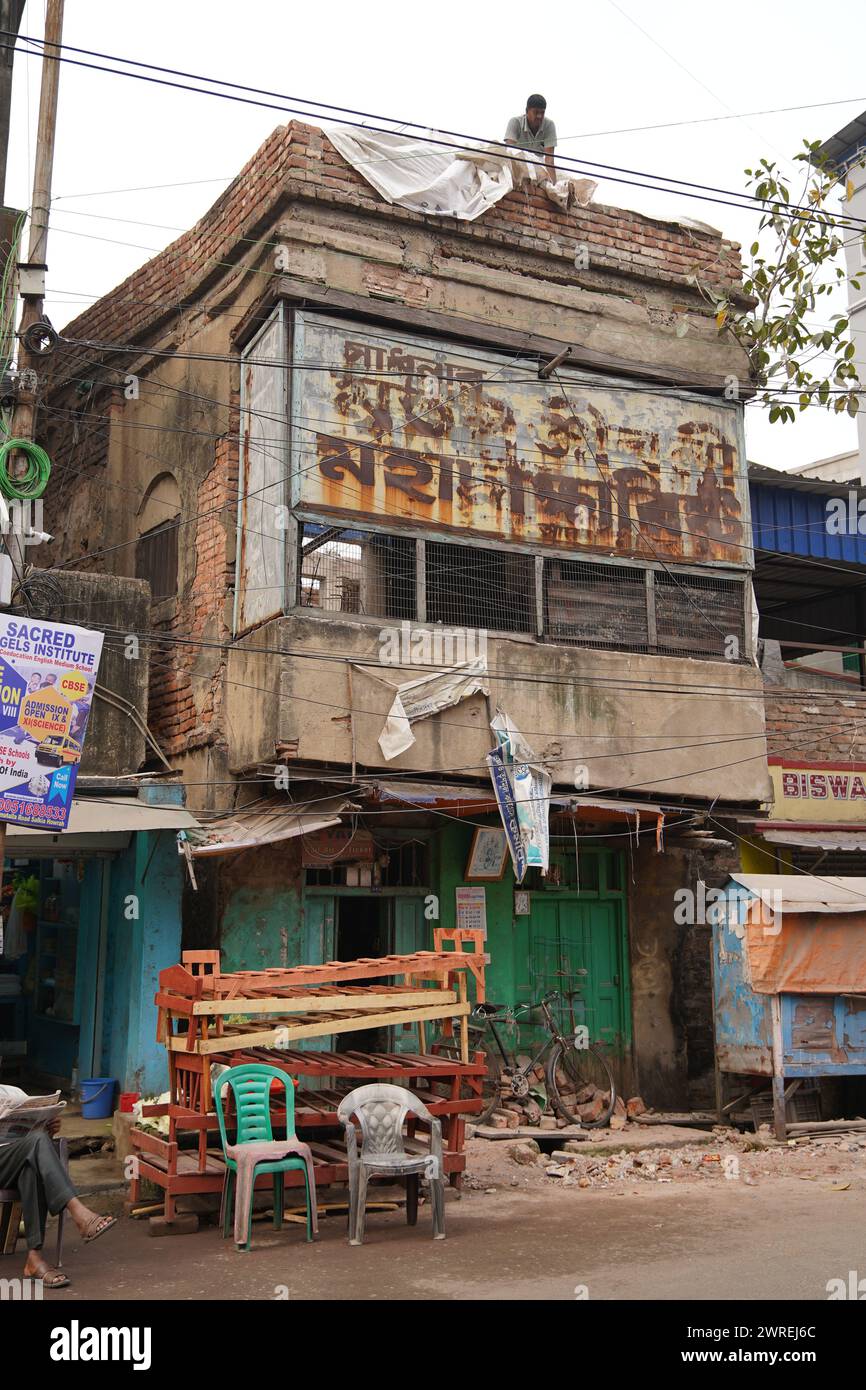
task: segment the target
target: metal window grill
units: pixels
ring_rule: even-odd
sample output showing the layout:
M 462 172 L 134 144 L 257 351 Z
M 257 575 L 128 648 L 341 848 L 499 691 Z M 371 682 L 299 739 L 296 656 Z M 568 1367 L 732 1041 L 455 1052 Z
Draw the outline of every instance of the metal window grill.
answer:
M 554 642 L 578 644 L 585 647 L 626 649 L 646 652 L 650 650 L 646 585 L 646 573 L 643 569 L 578 561 L 554 559 L 545 562 L 545 635 Z
M 490 631 L 536 633 L 535 558 L 527 554 L 427 540 L 425 544 L 426 611 L 419 612 L 417 585 L 418 542 L 413 538 L 304 521 L 301 527 L 299 604 L 324 610 Z M 549 558 L 543 565 L 543 634 L 549 641 L 591 648 L 747 661 L 743 579 L 726 579 L 716 574 L 670 573 L 663 570 L 572 559 Z
M 741 662 L 747 659 L 745 635 L 743 582 L 738 580 L 726 580 L 716 576 L 687 574 L 672 576 L 664 572 L 656 572 L 654 576 L 655 612 L 658 651 L 689 656 L 719 657 Z
M 725 579 L 713 574 L 699 575 L 581 561 L 552 559 L 544 563 L 545 635 L 552 641 L 590 647 L 687 656 L 715 657 L 741 662 L 748 660 L 745 635 L 743 580 Z
M 310 522 L 302 524 L 299 604 L 334 612 L 355 613 L 393 619 L 413 619 L 416 614 L 416 542 L 410 538 L 324 526 Z
M 526 554 L 469 547 L 454 544 L 426 541 L 426 600 L 428 621 L 454 626 L 526 633 L 534 633 L 536 629 L 535 610 L 534 558 Z

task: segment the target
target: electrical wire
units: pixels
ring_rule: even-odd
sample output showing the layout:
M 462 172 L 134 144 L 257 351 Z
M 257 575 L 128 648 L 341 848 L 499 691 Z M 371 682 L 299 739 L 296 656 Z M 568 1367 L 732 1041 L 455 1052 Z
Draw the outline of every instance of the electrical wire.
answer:
M 417 122 L 401 121 L 350 108 L 285 95 L 106 53 L 63 44 L 53 45 L 33 36 L 17 35 L 18 41 L 36 48 L 21 50 L 28 56 L 43 56 L 49 60 L 180 90 L 307 117 L 316 114 L 308 110 L 299 111 L 293 106 L 257 100 L 239 94 L 245 92 L 278 97 L 281 103 L 299 102 L 306 107 L 338 113 L 341 126 L 392 135 L 398 132 L 370 123 L 376 121 L 389 121 L 414 130 L 417 142 L 476 154 L 481 147 L 514 151 L 505 140 L 480 140 L 463 132 L 441 131 L 444 140 L 423 133 L 427 128 Z M 656 175 L 582 159 L 577 172 L 585 174 L 598 169 L 612 182 L 634 184 L 636 180 L 615 176 L 627 173 L 676 186 L 669 188 L 638 182 L 637 186 L 674 193 L 686 188 L 686 196 L 748 209 L 752 203 L 766 207 L 766 200 L 753 195 L 662 175 Z M 817 220 L 826 223 L 827 214 L 817 213 L 814 206 L 794 204 L 786 200 L 777 205 L 802 221 Z M 106 67 L 63 56 L 70 51 L 143 70 L 129 71 Z M 150 75 L 158 72 L 211 84 L 210 88 L 189 86 Z M 576 162 L 571 156 L 557 156 L 558 163 L 572 169 Z M 866 219 L 852 217 L 848 225 L 866 225 Z M 362 121 L 346 121 L 343 114 L 362 116 Z M 0 37 L 16 38 L 11 31 L 0 29 Z M 711 197 L 710 193 L 725 194 L 725 198 Z M 216 86 L 228 89 L 224 91 L 211 90 Z M 0 48 L 16 46 L 0 43 Z M 47 50 L 60 48 L 61 54 Z

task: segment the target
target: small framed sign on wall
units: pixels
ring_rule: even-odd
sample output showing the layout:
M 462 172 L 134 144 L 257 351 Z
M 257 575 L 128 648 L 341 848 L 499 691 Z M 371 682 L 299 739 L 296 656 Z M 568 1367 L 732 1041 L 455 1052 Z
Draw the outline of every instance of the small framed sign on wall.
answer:
M 505 832 L 501 827 L 478 827 L 475 831 L 464 877 L 468 881 L 497 881 L 502 879 L 508 855 L 508 847 Z

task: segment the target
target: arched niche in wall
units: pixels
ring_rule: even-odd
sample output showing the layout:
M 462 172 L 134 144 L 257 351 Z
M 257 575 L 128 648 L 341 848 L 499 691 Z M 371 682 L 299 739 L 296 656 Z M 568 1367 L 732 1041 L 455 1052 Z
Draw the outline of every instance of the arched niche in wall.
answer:
M 178 587 L 178 540 L 181 503 L 178 485 L 172 473 L 164 472 L 152 481 L 144 494 L 137 518 L 136 577 L 147 580 L 150 584 L 152 601 L 157 602 L 176 595 Z

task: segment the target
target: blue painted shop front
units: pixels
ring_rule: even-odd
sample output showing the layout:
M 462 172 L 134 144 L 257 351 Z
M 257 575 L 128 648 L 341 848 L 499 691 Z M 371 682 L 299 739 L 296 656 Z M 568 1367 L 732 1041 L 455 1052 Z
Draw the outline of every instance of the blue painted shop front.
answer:
M 11 905 L 14 883 L 29 883 L 26 929 L 11 944 L 14 955 L 0 954 L 0 973 L 17 976 L 17 984 L 0 991 L 0 1057 L 10 1039 L 19 1049 L 6 1049 L 9 1059 L 15 1055 L 22 1076 L 75 1091 L 82 1080 L 98 1075 L 116 1079 L 120 1090 L 156 1093 L 167 1087 L 164 1049 L 156 1044 L 154 998 L 159 970 L 178 961 L 181 941 L 180 907 L 184 873 L 173 829 L 135 831 L 115 853 L 63 852 L 63 837 L 57 837 L 52 851 L 36 858 L 29 842 L 27 855 L 9 852 L 4 871 L 7 902 Z M 11 946 L 8 930 L 3 950 Z
M 730 881 L 713 915 L 713 986 L 716 1058 L 719 1075 L 767 1077 L 772 1083 L 776 1136 L 782 1140 L 786 1135 L 785 1090 L 790 1082 L 807 1078 L 866 1076 L 866 879 L 783 875 L 737 874 Z

